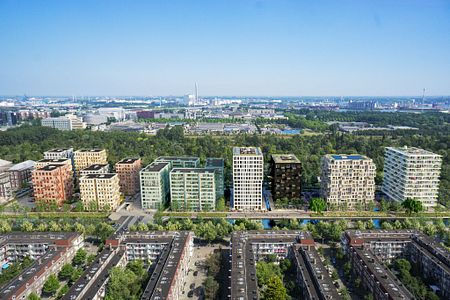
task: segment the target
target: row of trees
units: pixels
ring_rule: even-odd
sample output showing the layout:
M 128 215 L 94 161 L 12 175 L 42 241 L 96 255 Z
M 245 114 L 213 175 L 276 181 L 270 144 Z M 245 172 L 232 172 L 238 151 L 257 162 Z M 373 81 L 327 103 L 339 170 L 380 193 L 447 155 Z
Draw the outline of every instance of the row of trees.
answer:
M 140 260 L 134 260 L 128 264 L 125 268 L 119 267 L 113 267 L 110 272 L 109 280 L 106 287 L 106 291 L 105 300 L 112 300 L 121 299 L 136 300 L 140 299 L 142 293 L 146 283 L 148 280 L 148 274 L 145 267 L 144 262 Z

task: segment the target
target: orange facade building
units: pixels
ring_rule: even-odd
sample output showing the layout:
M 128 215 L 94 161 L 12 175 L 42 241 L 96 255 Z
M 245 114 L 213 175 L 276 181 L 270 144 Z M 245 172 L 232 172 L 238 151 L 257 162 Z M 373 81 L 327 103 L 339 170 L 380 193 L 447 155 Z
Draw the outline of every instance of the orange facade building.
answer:
M 141 169 L 141 162 L 140 158 L 127 158 L 118 162 L 115 166 L 115 170 L 119 177 L 120 183 L 120 190 L 122 194 L 130 196 L 135 194 L 139 192 L 140 186 L 139 177 L 139 173 Z
M 34 192 L 35 201 L 46 201 L 44 202 L 55 201 L 60 206 L 66 200 L 71 199 L 73 192 L 73 173 L 71 164 L 49 164 L 35 170 L 32 175 L 32 179 Z

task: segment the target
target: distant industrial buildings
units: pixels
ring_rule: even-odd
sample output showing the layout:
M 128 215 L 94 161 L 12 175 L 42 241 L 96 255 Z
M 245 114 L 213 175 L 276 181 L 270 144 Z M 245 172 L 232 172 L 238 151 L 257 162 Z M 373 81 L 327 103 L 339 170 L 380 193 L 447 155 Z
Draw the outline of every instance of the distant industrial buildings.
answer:
M 232 209 L 240 211 L 265 210 L 266 208 L 263 200 L 262 189 L 264 166 L 263 155 L 260 148 L 250 147 L 233 147 L 233 190 Z
M 271 181 L 272 196 L 275 201 L 283 198 L 292 199 L 300 199 L 301 191 L 301 163 L 295 155 L 291 154 L 273 154 L 271 157 L 270 173 Z
M 321 166 L 321 195 L 326 201 L 329 208 L 339 209 L 344 210 L 367 209 L 369 203 L 373 203 L 375 195 L 375 183 L 376 167 L 371 158 L 360 155 L 341 155 L 332 154 L 323 156 Z
M 425 150 L 407 146 L 400 148 L 388 147 L 385 149 L 384 170 L 384 177 L 382 191 L 391 199 L 397 201 L 403 201 L 409 198 L 421 201 L 424 207 L 428 209 L 436 206 L 439 186 L 439 179 L 442 162 L 441 156 Z
M 86 124 L 82 122 L 82 120 L 76 116 L 74 115 L 69 114 L 64 116 L 58 117 L 53 117 L 42 119 L 41 124 L 41 126 L 54 128 L 60 130 L 64 130 L 68 131 L 80 129 L 84 129 L 86 128 Z

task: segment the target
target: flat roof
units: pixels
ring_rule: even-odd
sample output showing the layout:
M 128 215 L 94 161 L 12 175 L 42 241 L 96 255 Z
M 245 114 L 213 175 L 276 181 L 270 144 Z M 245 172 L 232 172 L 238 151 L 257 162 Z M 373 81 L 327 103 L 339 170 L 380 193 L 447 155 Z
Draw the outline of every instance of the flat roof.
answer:
M 73 148 L 53 148 L 55 149 L 51 149 L 47 151 L 44 152 L 52 152 L 59 153 L 71 150 L 72 152 Z
M 168 162 L 160 162 L 154 161 L 156 162 L 153 162 L 142 170 L 144 172 L 157 172 L 161 171 L 164 167 L 168 166 L 171 164 Z
M 160 156 L 154 161 L 198 161 L 199 159 L 199 157 L 181 156 Z
M 107 164 L 94 164 L 92 165 L 91 165 L 81 170 L 82 171 L 97 171 L 106 167 L 107 166 L 109 165 Z
M 425 150 L 420 148 L 414 147 L 402 146 L 404 147 L 387 147 L 384 149 L 398 152 L 399 152 L 406 155 L 414 155 L 427 156 L 431 156 L 435 157 L 436 156 L 441 157 L 441 156 L 430 151 Z
M 281 164 L 286 163 L 284 164 L 293 163 L 300 163 L 299 159 L 293 154 L 272 154 L 272 158 L 275 163 L 277 164 Z
M 81 177 L 81 178 L 94 179 L 108 179 L 112 178 L 118 174 L 114 173 L 106 173 L 104 174 L 88 174 Z
M 206 167 L 224 167 L 224 159 L 222 158 L 207 158 L 206 161 Z
M 328 158 L 331 158 L 335 160 L 365 160 L 369 158 L 363 155 L 355 154 L 348 154 L 350 155 L 344 154 L 333 154 L 331 155 L 327 155 Z
M 40 171 L 52 171 L 56 169 L 65 166 L 62 164 L 49 164 L 45 166 L 38 169 Z
M 116 164 L 131 164 L 141 159 L 139 158 L 125 158 L 123 159 Z
M 233 155 L 262 155 L 262 152 L 260 148 L 258 147 L 233 147 Z
M 66 162 L 71 159 L 68 158 L 60 158 L 56 159 L 42 159 L 36 162 L 47 163 L 61 163 Z
M 90 152 L 100 152 L 105 151 L 105 149 L 95 148 L 91 149 L 81 149 L 74 151 L 77 152 L 83 152 L 81 153 Z
M 170 173 L 213 173 L 214 175 L 214 170 L 206 168 L 173 168 Z

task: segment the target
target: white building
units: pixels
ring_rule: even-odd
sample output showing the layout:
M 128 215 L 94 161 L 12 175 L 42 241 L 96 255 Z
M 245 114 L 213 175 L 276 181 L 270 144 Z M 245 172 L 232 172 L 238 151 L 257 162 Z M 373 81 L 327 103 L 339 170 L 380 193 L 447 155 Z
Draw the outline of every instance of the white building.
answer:
M 60 117 L 54 117 L 46 118 L 41 121 L 42 126 L 54 128 L 60 130 L 69 130 L 82 129 L 86 128 L 86 124 L 82 122 L 79 118 L 74 115 L 72 115 L 68 114 L 68 115 Z
M 437 204 L 437 200 L 439 184 L 439 179 L 442 162 L 441 156 L 425 150 L 406 146 L 402 148 L 387 147 L 385 150 L 384 175 L 382 190 L 390 199 L 397 201 L 403 201 L 409 198 L 420 200 L 426 209 L 433 207 Z
M 59 159 L 68 158 L 73 159 L 73 148 L 55 148 L 57 149 L 52 149 L 44 152 L 44 159 Z
M 322 172 L 321 177 L 321 195 L 327 202 L 328 208 L 340 209 L 344 210 L 367 209 L 369 204 L 374 201 L 375 189 L 376 166 L 370 158 L 360 155 L 332 155 L 323 156 L 321 168 Z
M 266 209 L 264 204 L 262 192 L 263 174 L 263 167 L 264 163 L 263 159 L 263 155 L 260 148 L 250 147 L 233 147 L 233 191 L 232 208 L 235 210 L 245 211 L 254 210 L 264 210 Z

